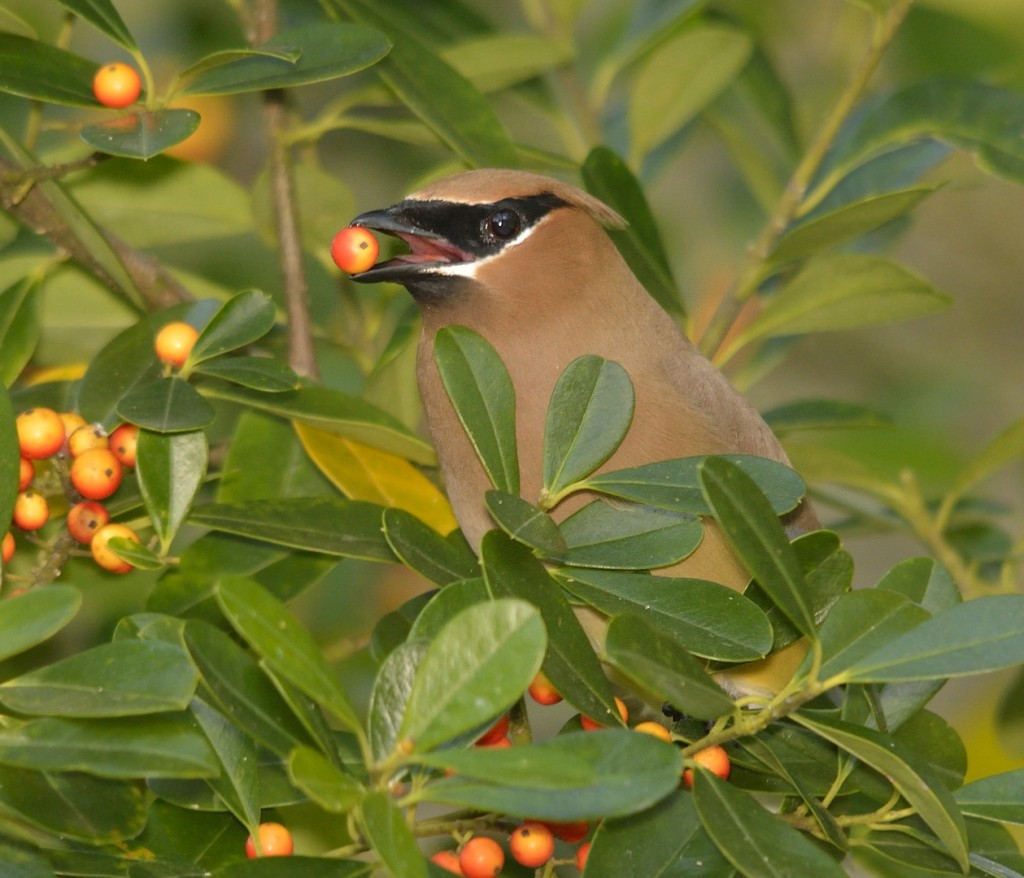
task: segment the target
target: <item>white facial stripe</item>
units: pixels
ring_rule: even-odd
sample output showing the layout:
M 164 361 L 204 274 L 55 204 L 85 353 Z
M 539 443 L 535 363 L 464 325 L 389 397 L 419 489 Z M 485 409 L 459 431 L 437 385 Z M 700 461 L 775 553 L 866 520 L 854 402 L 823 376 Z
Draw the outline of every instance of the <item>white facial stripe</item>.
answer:
M 509 249 L 520 244 L 533 234 L 536 229 L 545 221 L 547 217 L 542 217 L 537 223 L 521 232 L 517 237 L 508 241 L 502 249 L 495 254 L 476 259 L 470 262 L 425 264 L 422 269 L 422 273 L 449 276 L 455 276 L 475 279 L 478 269 L 499 257 Z

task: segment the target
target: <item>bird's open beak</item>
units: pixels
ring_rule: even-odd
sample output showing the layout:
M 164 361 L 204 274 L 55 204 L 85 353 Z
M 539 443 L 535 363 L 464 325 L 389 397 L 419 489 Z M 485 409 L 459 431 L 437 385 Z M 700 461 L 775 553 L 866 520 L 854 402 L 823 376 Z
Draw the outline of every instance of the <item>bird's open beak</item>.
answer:
M 350 225 L 381 232 L 399 238 L 407 243 L 411 251 L 375 265 L 366 271 L 352 275 L 352 280 L 360 282 L 373 282 L 388 281 L 402 283 L 419 276 L 432 273 L 440 266 L 473 261 L 474 257 L 437 233 L 418 224 L 415 219 L 415 210 L 403 203 L 385 209 L 366 212 L 353 219 Z

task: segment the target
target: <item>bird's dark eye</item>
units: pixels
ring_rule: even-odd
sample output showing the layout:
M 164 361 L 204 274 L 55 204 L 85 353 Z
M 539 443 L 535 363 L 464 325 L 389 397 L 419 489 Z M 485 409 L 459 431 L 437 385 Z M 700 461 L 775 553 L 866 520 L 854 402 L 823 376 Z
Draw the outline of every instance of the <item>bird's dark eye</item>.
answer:
M 518 213 L 510 209 L 501 209 L 491 214 L 485 221 L 485 230 L 494 237 L 500 239 L 508 239 L 513 237 L 521 230 L 521 219 Z

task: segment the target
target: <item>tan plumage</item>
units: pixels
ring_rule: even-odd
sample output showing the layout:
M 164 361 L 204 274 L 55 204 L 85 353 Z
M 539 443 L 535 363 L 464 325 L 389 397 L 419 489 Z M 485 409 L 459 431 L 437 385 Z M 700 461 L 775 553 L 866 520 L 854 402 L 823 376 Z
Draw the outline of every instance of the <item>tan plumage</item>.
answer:
M 558 376 L 573 359 L 589 353 L 620 362 L 633 382 L 637 400 L 633 424 L 624 442 L 602 469 L 609 470 L 678 457 L 709 453 L 744 452 L 786 462 L 785 453 L 762 418 L 680 331 L 670 316 L 645 291 L 602 228 L 624 225 L 622 219 L 607 206 L 578 189 L 540 175 L 508 170 L 477 170 L 450 177 L 419 190 L 395 207 L 362 215 L 353 223 L 399 235 L 411 244 L 413 252 L 356 277 L 360 280 L 395 280 L 409 287 L 424 315 L 417 371 L 427 419 L 457 519 L 472 545 L 492 526 L 482 498 L 490 485 L 443 388 L 433 357 L 433 335 L 448 324 L 468 326 L 492 342 L 508 369 L 517 394 L 517 432 L 524 498 L 536 503 L 541 485 L 543 431 L 549 398 Z M 749 579 L 712 524 L 698 550 L 666 574 L 702 577 L 742 590 Z M 538 199 L 546 206 L 527 231 L 505 240 L 490 240 L 488 224 L 499 210 L 521 211 L 524 228 Z M 804 531 L 816 526 L 812 511 L 804 504 L 789 523 Z M 553 511 L 561 519 L 583 502 L 572 497 Z M 477 232 L 482 236 L 475 252 L 465 238 Z

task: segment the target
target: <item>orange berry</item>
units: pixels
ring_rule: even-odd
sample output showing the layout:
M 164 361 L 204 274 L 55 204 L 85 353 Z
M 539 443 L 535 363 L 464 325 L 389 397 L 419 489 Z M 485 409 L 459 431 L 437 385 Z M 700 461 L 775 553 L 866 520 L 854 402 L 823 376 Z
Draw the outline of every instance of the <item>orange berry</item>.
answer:
M 111 450 L 124 466 L 132 467 L 136 465 L 139 428 L 135 424 L 126 423 L 121 425 L 112 432 L 109 438 L 109 446 Z
M 90 448 L 108 448 L 109 440 L 107 433 L 100 424 L 88 424 L 77 428 L 67 436 L 67 448 L 72 457 L 76 457 Z
M 475 746 L 484 746 L 495 743 L 505 738 L 509 728 L 510 720 L 508 714 L 505 714 L 497 720 L 493 726 L 476 740 Z
M 497 842 L 487 836 L 473 836 L 462 849 L 459 856 L 459 863 L 465 878 L 492 878 L 499 875 L 504 865 L 504 851 Z
M 16 546 L 15 539 L 9 530 L 5 535 L 2 541 L 2 547 L 0 547 L 0 558 L 4 564 L 10 561 L 14 554 Z
M 577 850 L 575 860 L 576 858 L 576 866 L 580 873 L 584 871 L 587 861 L 591 844 L 590 842 L 584 842 Z
M 517 827 L 510 835 L 509 845 L 512 856 L 520 864 L 527 867 L 536 868 L 541 866 L 549 860 L 554 852 L 554 836 L 550 829 L 542 823 L 536 822 L 526 822 Z
M 99 102 L 105 106 L 118 109 L 128 107 L 136 101 L 141 92 L 141 81 L 138 73 L 129 65 L 119 62 L 113 62 L 101 66 L 94 76 L 92 85 L 94 94 Z
M 108 545 L 111 538 L 118 537 L 123 537 L 137 543 L 141 542 L 136 534 L 128 526 L 117 523 L 108 523 L 96 531 L 90 544 L 90 548 L 93 558 L 100 567 L 114 573 L 123 574 L 133 569 L 133 565 L 119 557 Z
M 581 724 L 585 730 L 596 730 L 606 727 L 605 724 L 585 715 L 581 715 Z M 628 711 L 624 702 L 616 696 L 614 699 L 620 716 L 624 724 L 628 719 Z
M 31 485 L 35 475 L 35 469 L 32 461 L 24 457 L 20 457 L 19 485 L 18 490 L 23 491 Z
M 560 823 L 545 821 L 544 825 L 548 827 L 557 838 L 570 844 L 574 844 L 580 841 L 587 835 L 590 830 L 590 823 L 583 821 L 565 823 Z
M 538 703 L 544 705 L 553 705 L 563 700 L 561 696 L 544 673 L 539 670 L 533 681 L 528 688 L 529 695 Z
M 92 448 L 83 452 L 73 460 L 70 470 L 70 479 L 75 488 L 83 497 L 93 500 L 102 500 L 112 495 L 122 482 L 123 470 L 120 461 L 109 448 Z
M 652 721 L 647 721 L 637 724 L 634 728 L 635 731 L 647 734 L 660 739 L 666 742 L 671 742 L 671 735 L 668 729 L 663 726 L 659 723 Z
M 64 425 L 66 437 L 69 437 L 77 429 L 86 425 L 86 421 L 81 415 L 76 412 L 61 412 L 60 417 Z
M 485 744 L 477 743 L 473 746 L 477 749 L 500 749 L 509 748 L 513 746 L 511 739 L 506 736 Z
M 456 852 L 449 850 L 443 850 L 437 852 L 430 857 L 431 862 L 443 869 L 458 876 L 463 876 L 464 874 L 459 863 L 459 858 Z
M 34 460 L 45 459 L 59 451 L 65 440 L 65 427 L 60 415 L 48 408 L 34 408 L 17 415 L 16 423 L 19 445 L 22 456 Z
M 248 858 L 284 856 L 290 856 L 293 851 L 293 841 L 290 831 L 283 825 L 273 822 L 262 823 L 258 828 L 259 846 L 258 852 L 256 843 L 251 835 L 246 840 L 245 851 Z
M 367 270 L 373 266 L 379 253 L 379 246 L 374 235 L 364 228 L 350 226 L 337 233 L 331 243 L 330 250 L 332 258 L 338 267 L 349 274 L 356 274 Z
M 86 500 L 76 504 L 67 512 L 66 527 L 73 538 L 80 543 L 89 545 L 97 531 L 109 522 L 110 517 L 108 512 L 102 504 L 91 500 Z
M 712 745 L 693 754 L 689 759 L 708 770 L 723 780 L 727 779 L 731 770 L 731 764 L 728 754 L 721 745 Z M 683 781 L 687 788 L 693 788 L 693 768 L 686 768 L 683 773 Z
M 47 499 L 33 489 L 17 494 L 13 511 L 13 523 L 24 531 L 35 531 L 42 527 L 46 522 L 49 516 L 49 508 Z
M 199 335 L 199 331 L 189 324 L 181 321 L 176 321 L 164 325 L 157 334 L 154 341 L 154 347 L 157 357 L 163 362 L 179 368 L 186 362 Z

